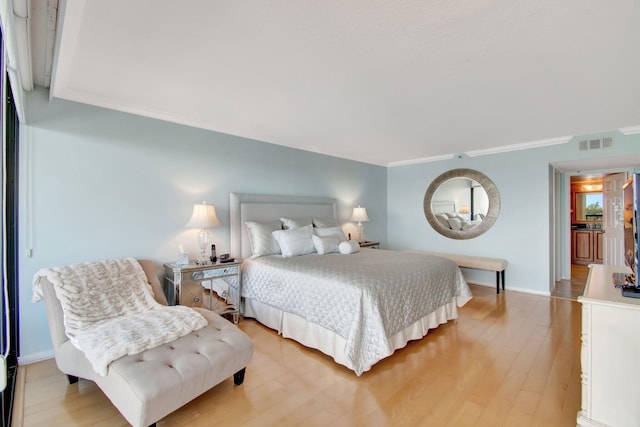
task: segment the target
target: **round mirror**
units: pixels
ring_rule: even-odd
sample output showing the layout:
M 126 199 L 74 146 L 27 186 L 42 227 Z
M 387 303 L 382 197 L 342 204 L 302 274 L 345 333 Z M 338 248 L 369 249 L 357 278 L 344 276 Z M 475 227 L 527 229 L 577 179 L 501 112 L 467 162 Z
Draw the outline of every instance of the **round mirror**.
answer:
M 424 197 L 424 211 L 426 219 L 435 230 L 444 236 L 456 239 L 469 239 L 482 234 L 490 228 L 497 219 L 500 208 L 500 199 L 498 191 L 494 184 L 486 175 L 471 169 L 455 169 L 442 174 L 435 179 L 428 188 Z

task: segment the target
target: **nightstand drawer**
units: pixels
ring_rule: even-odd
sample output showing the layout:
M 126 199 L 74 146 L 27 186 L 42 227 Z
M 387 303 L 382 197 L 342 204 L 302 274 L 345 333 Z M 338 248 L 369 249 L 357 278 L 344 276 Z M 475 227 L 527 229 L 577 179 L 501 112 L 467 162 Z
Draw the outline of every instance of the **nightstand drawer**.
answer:
M 190 275 L 191 280 L 200 280 L 213 278 L 222 277 L 230 275 L 237 275 L 239 270 L 239 266 L 230 266 L 229 267 L 206 270 L 195 271 L 189 274 L 183 274 L 183 280 L 187 281 Z

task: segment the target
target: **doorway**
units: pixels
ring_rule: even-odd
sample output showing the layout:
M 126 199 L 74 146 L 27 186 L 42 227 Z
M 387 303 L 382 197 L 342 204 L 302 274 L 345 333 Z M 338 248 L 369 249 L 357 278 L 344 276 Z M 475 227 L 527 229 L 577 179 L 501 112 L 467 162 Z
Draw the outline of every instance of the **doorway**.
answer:
M 575 257 L 572 239 L 575 227 L 575 197 L 572 203 L 571 177 L 592 176 L 603 176 L 603 193 L 605 193 L 609 184 L 604 182 L 604 177 L 622 173 L 622 183 L 633 171 L 634 165 L 638 160 L 637 155 L 630 158 L 610 158 L 592 159 L 582 162 L 578 161 L 564 162 L 550 165 L 552 170 L 551 176 L 553 181 L 550 208 L 552 220 L 551 224 L 550 281 L 550 294 L 557 297 L 574 299 L 583 294 L 589 269 L 588 264 L 601 262 L 616 265 L 623 260 L 616 257 L 619 250 L 622 254 L 622 241 L 615 243 L 615 230 L 605 230 L 608 216 L 610 221 L 607 225 L 615 227 L 616 209 L 623 208 L 618 201 L 609 199 L 601 203 L 602 213 L 586 211 L 591 217 L 578 221 L 585 230 L 591 230 L 592 236 L 589 240 L 586 232 L 581 233 L 583 250 L 587 242 L 592 246 L 579 253 L 586 261 L 574 264 Z M 606 240 L 606 231 L 611 231 L 611 240 Z M 594 201 L 589 198 L 589 203 L 581 207 L 582 211 Z M 618 191 L 621 198 L 621 183 Z M 599 228 L 594 225 L 586 226 L 597 223 Z
M 569 211 L 570 217 L 569 246 L 571 262 L 569 278 L 556 281 L 555 286 L 551 293 L 552 296 L 575 300 L 584 292 L 590 264 L 602 264 L 604 259 L 603 236 L 604 207 L 603 192 L 603 182 L 605 174 L 601 173 L 587 173 L 569 175 Z

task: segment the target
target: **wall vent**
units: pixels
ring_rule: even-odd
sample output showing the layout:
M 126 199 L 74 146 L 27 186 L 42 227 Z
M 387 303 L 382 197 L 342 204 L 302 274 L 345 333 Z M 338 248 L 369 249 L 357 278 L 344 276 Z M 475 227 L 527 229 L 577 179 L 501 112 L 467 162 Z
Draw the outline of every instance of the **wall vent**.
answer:
M 605 138 L 592 139 L 588 139 L 582 140 L 578 142 L 578 147 L 579 151 L 585 151 L 602 149 L 607 148 L 611 148 L 613 145 L 613 137 L 603 137 Z

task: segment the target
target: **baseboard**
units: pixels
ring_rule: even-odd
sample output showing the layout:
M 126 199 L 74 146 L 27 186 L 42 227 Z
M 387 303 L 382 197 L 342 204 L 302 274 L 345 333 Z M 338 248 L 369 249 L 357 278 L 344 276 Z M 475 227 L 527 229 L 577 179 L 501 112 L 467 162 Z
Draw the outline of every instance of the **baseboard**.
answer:
M 24 365 L 34 363 L 54 358 L 55 355 L 53 350 L 49 350 L 44 352 L 36 353 L 29 355 L 18 356 L 18 365 Z

